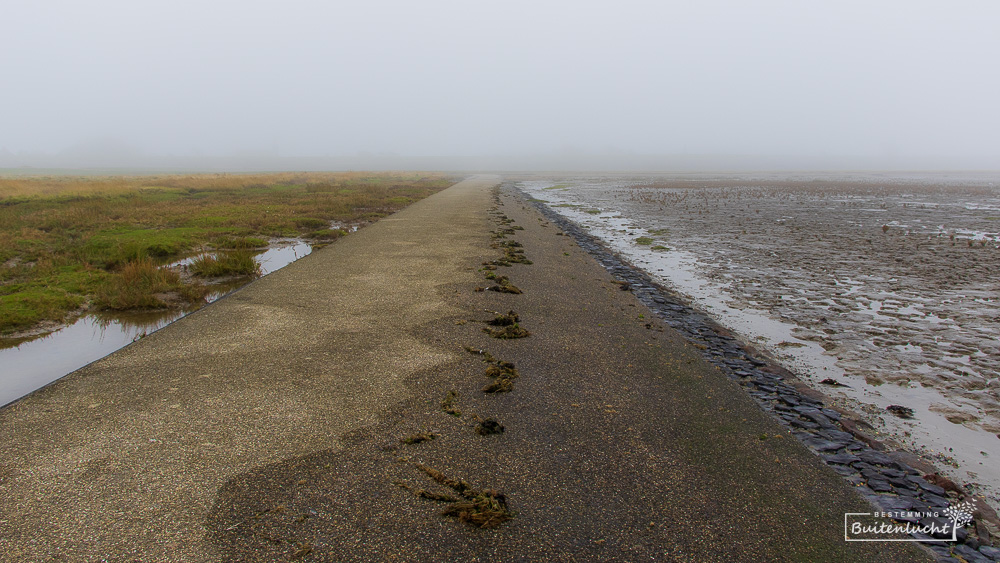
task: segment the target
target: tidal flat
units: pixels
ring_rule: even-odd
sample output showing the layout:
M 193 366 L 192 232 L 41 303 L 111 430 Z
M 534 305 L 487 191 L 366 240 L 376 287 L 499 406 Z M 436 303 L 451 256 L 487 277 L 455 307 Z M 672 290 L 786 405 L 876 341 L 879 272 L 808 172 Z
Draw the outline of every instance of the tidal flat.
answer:
M 970 489 L 1000 504 L 1000 339 L 1000 178 L 1000 174 L 886 174 L 786 174 L 539 178 L 526 179 L 519 185 L 530 195 L 583 226 L 618 253 L 773 357 L 842 407 L 863 415 L 883 436 L 932 461 Z M 907 412 L 889 406 L 912 408 L 912 419 L 896 415 Z

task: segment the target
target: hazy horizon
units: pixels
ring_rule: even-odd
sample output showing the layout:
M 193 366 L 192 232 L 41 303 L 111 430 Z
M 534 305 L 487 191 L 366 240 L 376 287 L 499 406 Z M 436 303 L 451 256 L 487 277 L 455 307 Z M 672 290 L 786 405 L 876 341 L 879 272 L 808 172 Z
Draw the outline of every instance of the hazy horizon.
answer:
M 281 4 L 230 1 L 151 3 L 99 0 L 87 3 L 46 0 L 9 6 L 0 47 L 5 86 L 0 93 L 0 168 L 39 167 L 188 167 L 257 169 L 427 165 L 443 169 L 489 168 L 494 169 L 1000 169 L 999 75 L 995 70 L 1000 38 L 992 29 L 1000 17 L 1000 4 L 983 0 L 954 3 L 890 0 L 877 3 L 850 1 L 819 5 L 793 1 L 675 3 L 671 2 L 510 2 L 492 6 L 458 1 L 375 1 L 357 5 L 298 0 Z

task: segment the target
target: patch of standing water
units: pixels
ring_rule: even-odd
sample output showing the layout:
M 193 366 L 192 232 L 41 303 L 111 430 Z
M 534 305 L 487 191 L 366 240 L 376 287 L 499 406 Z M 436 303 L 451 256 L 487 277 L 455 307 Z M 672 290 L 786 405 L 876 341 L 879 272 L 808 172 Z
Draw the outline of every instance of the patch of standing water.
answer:
M 283 267 L 290 263 L 311 253 L 312 249 L 308 243 L 295 240 L 290 243 L 272 247 L 255 258 L 261 267 L 261 275 L 266 275 Z
M 119 349 L 175 321 L 192 311 L 176 311 L 141 313 L 122 315 L 94 314 L 84 316 L 71 325 L 34 340 L 23 342 L 16 346 L 0 349 L 0 406 L 7 404 Z M 281 240 L 255 257 L 261 267 L 261 275 L 269 274 L 311 253 L 311 245 L 299 240 Z M 221 290 L 211 293 L 207 298 L 208 303 L 217 300 L 243 283 L 222 285 Z
M 752 278 L 741 280 L 742 271 L 721 251 L 729 244 L 723 239 L 711 239 L 711 231 L 668 232 L 657 219 L 663 212 L 639 202 L 618 200 L 613 192 L 622 186 L 613 182 L 582 182 L 557 191 L 545 189 L 551 182 L 525 182 L 520 185 L 530 196 L 546 201 L 551 208 L 584 227 L 624 257 L 685 297 L 693 304 L 806 378 L 805 380 L 831 397 L 832 402 L 860 413 L 876 427 L 913 450 L 935 460 L 945 471 L 997 505 L 1000 498 L 1000 469 L 990 459 L 1000 453 L 996 435 L 964 422 L 988 417 L 977 398 L 940 375 L 961 366 L 968 376 L 988 381 L 996 372 L 979 374 L 970 364 L 984 353 L 962 347 L 953 352 L 949 341 L 959 329 L 969 339 L 976 329 L 934 314 L 951 305 L 939 299 L 935 304 L 930 297 L 868 288 L 869 283 L 884 281 L 870 276 L 831 276 L 828 289 L 818 289 L 799 283 L 782 290 L 783 280 L 796 272 L 782 271 L 777 277 L 763 277 L 765 287 Z M 755 294 L 766 288 L 781 294 L 772 312 L 753 305 Z M 886 415 L 886 406 L 902 403 L 918 413 L 917 419 L 905 420 Z M 890 338 L 903 330 L 919 335 L 935 332 L 931 339 Z M 849 387 L 828 388 L 817 383 L 829 377 L 848 383 Z M 893 383 L 859 377 L 859 365 Z M 815 320 L 826 314 L 834 331 L 819 331 Z M 979 233 L 955 228 L 960 237 L 976 238 Z M 810 301 L 819 313 L 808 324 Z M 892 353 L 906 364 L 891 363 L 886 356 Z M 651 237 L 653 244 L 637 244 L 638 237 Z M 743 283 L 744 291 L 732 288 L 734 279 Z M 894 276 L 882 284 L 899 284 Z M 775 240 L 772 250 L 787 242 Z M 934 312 L 923 310 L 933 304 L 937 306 Z M 712 263 L 724 259 L 725 268 Z M 653 250 L 659 244 L 670 249 Z

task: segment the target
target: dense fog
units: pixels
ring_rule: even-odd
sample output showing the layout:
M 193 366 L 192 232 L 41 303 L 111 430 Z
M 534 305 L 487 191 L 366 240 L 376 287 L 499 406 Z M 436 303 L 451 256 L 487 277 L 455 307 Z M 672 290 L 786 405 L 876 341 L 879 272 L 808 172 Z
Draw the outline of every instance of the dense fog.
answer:
M 41 1 L 7 3 L 0 43 L 0 167 L 361 168 L 560 169 L 1000 168 L 1000 75 L 998 71 L 1000 4 L 993 1 L 934 2 L 907 0 L 816 2 L 788 1 L 620 2 L 318 1 Z

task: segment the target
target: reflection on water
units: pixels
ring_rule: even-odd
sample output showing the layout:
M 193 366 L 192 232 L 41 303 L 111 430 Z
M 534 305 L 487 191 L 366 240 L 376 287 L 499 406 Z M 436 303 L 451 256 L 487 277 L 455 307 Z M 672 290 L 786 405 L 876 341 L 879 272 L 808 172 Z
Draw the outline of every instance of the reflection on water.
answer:
M 169 311 L 152 311 L 148 312 L 130 313 L 126 314 L 107 312 L 99 312 L 87 317 L 93 319 L 95 328 L 105 332 L 110 329 L 119 328 L 125 333 L 132 336 L 133 340 L 140 338 L 179 318 L 189 312 Z
M 311 246 L 307 243 L 299 241 L 295 241 L 290 244 L 270 248 L 256 257 L 257 262 L 261 265 L 261 274 L 265 275 L 283 267 L 288 264 L 311 253 Z
M 152 312 L 120 314 L 98 313 L 82 317 L 73 324 L 57 331 L 33 340 L 0 339 L 0 405 L 4 405 L 111 353 L 177 320 L 191 311 L 157 311 Z M 287 242 L 255 256 L 260 265 L 262 275 L 273 272 L 312 252 L 309 244 L 299 241 Z M 208 298 L 209 303 L 245 284 L 249 280 L 236 280 L 217 286 Z
M 261 275 L 265 275 L 283 267 L 288 264 L 311 253 L 312 247 L 308 243 L 295 239 L 281 239 L 274 242 L 271 247 L 264 251 L 254 252 L 254 258 L 260 266 Z M 204 256 L 215 256 L 216 252 L 200 252 L 165 265 L 168 267 L 174 268 L 190 266 L 197 258 Z
M 17 347 L 0 350 L 0 363 L 3 367 L 0 382 L 0 404 L 6 404 L 69 373 L 105 356 L 181 317 L 184 313 L 174 312 L 157 320 L 140 321 L 133 319 L 123 322 L 104 317 L 90 316 L 81 318 L 74 324 L 42 338 L 24 343 Z

